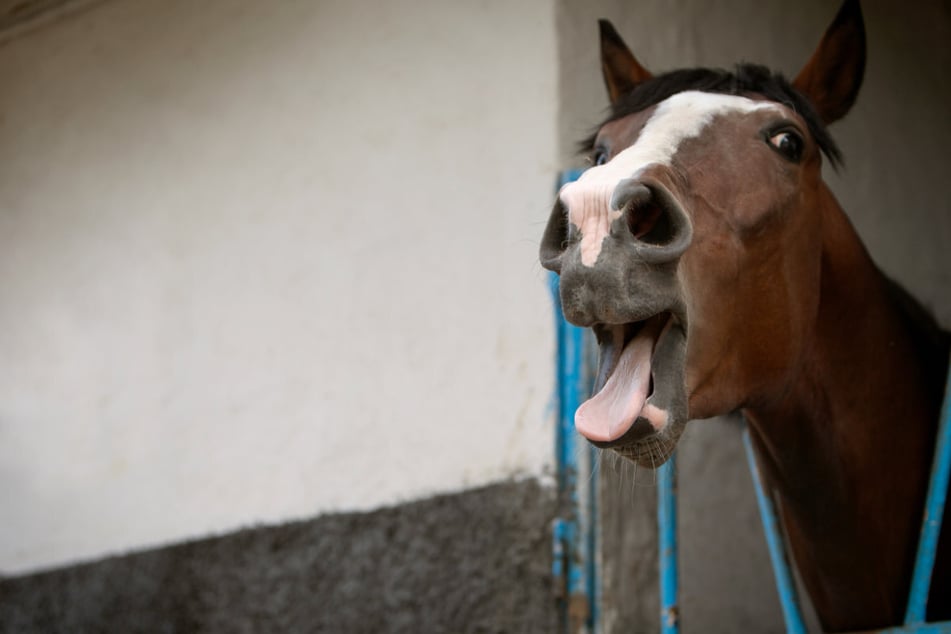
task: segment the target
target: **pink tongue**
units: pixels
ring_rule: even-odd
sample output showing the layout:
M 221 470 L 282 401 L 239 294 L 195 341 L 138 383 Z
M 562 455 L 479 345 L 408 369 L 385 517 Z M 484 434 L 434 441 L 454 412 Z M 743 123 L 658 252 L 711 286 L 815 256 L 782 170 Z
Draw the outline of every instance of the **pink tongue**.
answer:
M 623 349 L 616 367 L 602 389 L 579 407 L 575 415 L 575 424 L 577 431 L 590 440 L 604 442 L 616 440 L 625 434 L 643 410 L 650 384 L 651 359 L 658 328 L 649 322 Z

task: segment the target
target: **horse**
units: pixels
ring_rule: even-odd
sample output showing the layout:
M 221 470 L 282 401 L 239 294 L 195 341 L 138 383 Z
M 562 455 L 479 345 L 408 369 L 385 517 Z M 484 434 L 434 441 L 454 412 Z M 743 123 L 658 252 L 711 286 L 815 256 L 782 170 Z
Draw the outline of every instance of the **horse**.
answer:
M 561 187 L 539 246 L 542 266 L 559 274 L 561 308 L 569 322 L 592 329 L 601 351 L 593 396 L 578 408 L 574 426 L 591 442 L 650 468 L 666 461 L 688 421 L 740 411 L 746 419 L 760 466 L 776 497 L 794 561 L 825 631 L 852 631 L 900 624 L 907 598 L 946 375 L 951 338 L 923 307 L 876 266 L 820 173 L 824 159 L 838 166 L 842 156 L 826 127 L 845 116 L 857 98 L 867 60 L 865 30 L 859 0 L 846 0 L 805 65 L 792 81 L 758 64 L 739 64 L 731 71 L 704 68 L 684 69 L 654 75 L 640 64 L 609 21 L 600 21 L 602 71 L 611 105 L 609 116 L 582 145 L 592 165 L 577 180 Z M 927 616 L 944 619 L 951 615 L 951 522 L 944 522 Z

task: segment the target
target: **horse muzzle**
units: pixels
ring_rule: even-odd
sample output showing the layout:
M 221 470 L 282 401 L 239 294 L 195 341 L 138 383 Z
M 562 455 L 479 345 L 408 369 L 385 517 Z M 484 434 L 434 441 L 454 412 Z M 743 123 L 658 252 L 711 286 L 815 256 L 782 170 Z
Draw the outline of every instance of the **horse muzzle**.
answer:
M 561 300 L 566 319 L 579 326 L 591 326 L 597 323 L 617 324 L 641 320 L 674 307 L 679 301 L 680 293 L 676 275 L 677 263 L 690 244 L 692 237 L 692 225 L 688 215 L 673 195 L 657 182 L 628 179 L 619 182 L 609 195 L 601 186 L 587 187 L 580 181 L 566 185 L 561 192 L 543 236 L 540 252 L 541 263 L 546 268 L 560 274 Z
M 625 179 L 612 188 L 601 183 L 578 181 L 562 189 L 544 234 L 540 254 L 543 266 L 560 274 L 560 296 L 565 318 L 576 325 L 592 327 L 600 347 L 600 360 L 594 395 L 576 411 L 576 429 L 597 446 L 614 448 L 624 456 L 651 467 L 663 462 L 670 455 L 687 419 L 687 398 L 683 380 L 687 329 L 685 304 L 677 273 L 678 262 L 692 241 L 692 223 L 674 195 L 656 180 Z

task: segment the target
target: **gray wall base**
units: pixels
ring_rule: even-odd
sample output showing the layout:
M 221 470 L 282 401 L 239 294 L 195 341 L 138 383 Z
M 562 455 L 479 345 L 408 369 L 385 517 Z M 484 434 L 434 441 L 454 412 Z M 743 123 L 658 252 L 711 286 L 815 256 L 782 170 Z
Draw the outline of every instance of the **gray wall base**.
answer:
M 555 511 L 555 494 L 532 480 L 499 484 L 368 513 L 330 515 L 307 521 L 254 529 L 52 571 L 0 581 L 0 633 L 107 632 L 331 632 L 335 633 L 436 632 L 553 632 L 558 619 L 552 597 L 550 523 Z

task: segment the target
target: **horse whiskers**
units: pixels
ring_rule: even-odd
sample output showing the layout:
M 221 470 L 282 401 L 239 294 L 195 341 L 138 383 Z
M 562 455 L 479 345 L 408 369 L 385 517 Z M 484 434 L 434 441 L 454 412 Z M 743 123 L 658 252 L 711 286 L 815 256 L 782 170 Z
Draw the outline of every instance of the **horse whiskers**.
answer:
M 588 471 L 587 476 L 582 484 L 585 486 L 589 486 L 592 480 L 598 472 L 601 465 L 602 454 L 603 450 L 599 449 L 594 455 L 594 459 L 588 461 Z M 581 454 L 583 453 L 583 449 L 579 447 L 578 451 L 577 464 L 581 464 Z
M 621 493 L 621 488 L 629 479 L 632 486 L 632 492 L 639 486 L 654 486 L 657 482 L 656 470 L 669 458 L 675 447 L 680 434 L 673 434 L 674 438 L 663 435 L 651 437 L 629 446 L 620 447 L 609 450 L 598 448 L 585 484 L 588 484 L 597 472 L 610 466 L 613 472 L 619 476 L 617 495 Z M 640 465 L 646 467 L 654 473 L 644 482 L 643 477 L 638 475 L 644 471 L 639 470 Z
M 648 444 L 648 455 L 651 461 L 652 473 L 653 473 L 655 482 L 656 482 L 656 472 L 657 466 L 655 458 L 656 439 L 652 438 Z

